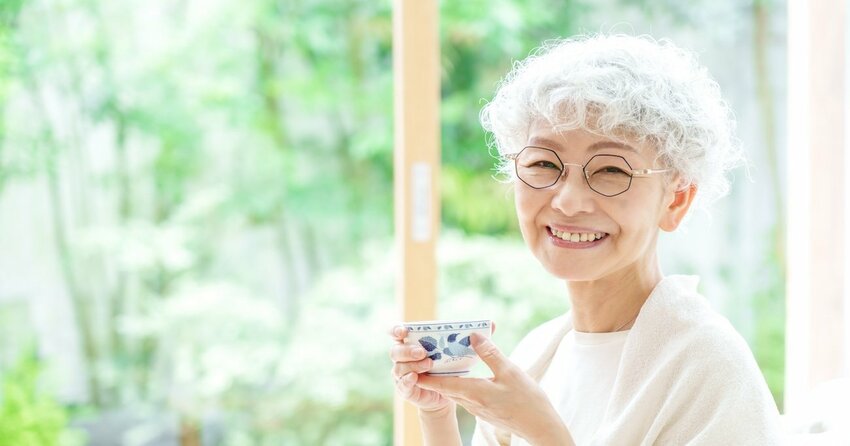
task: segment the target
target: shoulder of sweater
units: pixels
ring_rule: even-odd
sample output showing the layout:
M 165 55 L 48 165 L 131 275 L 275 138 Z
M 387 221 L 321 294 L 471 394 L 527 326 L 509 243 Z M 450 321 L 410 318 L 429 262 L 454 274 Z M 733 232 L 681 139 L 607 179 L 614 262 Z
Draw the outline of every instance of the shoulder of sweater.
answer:
M 660 305 L 657 311 L 649 311 L 641 325 L 633 329 L 624 352 L 624 359 L 635 370 L 627 370 L 627 374 L 647 373 L 653 379 L 662 380 L 667 388 L 691 395 L 685 399 L 705 401 L 712 406 L 722 400 L 724 407 L 737 406 L 742 410 L 757 410 L 761 414 L 776 414 L 776 408 L 762 373 L 747 342 L 725 317 L 711 308 L 700 294 L 693 292 L 672 296 L 669 305 Z
M 739 421 L 755 417 L 760 419 L 759 423 L 772 423 L 776 421 L 770 418 L 779 414 L 777 408 L 764 377 L 752 351 L 744 339 L 724 317 L 718 316 L 695 326 L 681 337 L 681 341 L 678 345 L 678 367 L 679 373 L 693 393 L 693 400 L 715 401 L 708 403 L 722 408 L 727 413 L 738 413 Z
M 756 366 L 752 352 L 744 339 L 727 318 L 713 309 L 702 295 L 695 291 L 678 289 L 673 292 L 658 296 L 650 307 L 643 325 L 651 325 L 642 327 L 640 331 L 672 341 L 669 346 L 682 353 L 697 352 L 705 359 L 698 364 L 720 364 Z
M 725 317 L 716 313 L 713 318 L 697 324 L 684 336 L 688 348 L 694 349 L 712 360 L 715 364 L 720 363 L 727 365 L 738 366 L 749 365 L 753 370 L 758 370 L 753 353 L 743 336 L 737 331 Z
M 687 325 L 682 325 L 675 331 L 669 333 L 670 337 L 669 352 L 685 361 L 689 368 L 716 371 L 724 371 L 725 373 L 712 373 L 704 376 L 720 379 L 724 376 L 734 375 L 740 378 L 748 376 L 762 380 L 761 373 L 752 351 L 744 338 L 724 316 L 706 307 L 706 311 L 700 311 L 700 319 L 687 319 Z M 693 360 L 698 356 L 700 360 Z

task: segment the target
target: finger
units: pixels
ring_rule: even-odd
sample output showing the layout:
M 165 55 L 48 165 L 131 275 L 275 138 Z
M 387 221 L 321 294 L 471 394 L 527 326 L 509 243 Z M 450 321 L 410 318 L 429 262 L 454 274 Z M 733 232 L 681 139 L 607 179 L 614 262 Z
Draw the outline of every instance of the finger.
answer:
M 402 340 L 407 337 L 408 329 L 400 325 L 394 325 L 388 329 L 388 334 L 393 337 L 397 340 Z
M 511 368 L 512 364 L 502 353 L 494 343 L 489 339 L 477 333 L 472 333 L 470 337 L 471 345 L 481 359 L 490 369 L 496 377 L 507 372 Z
M 432 390 L 450 397 L 469 399 L 478 392 L 480 379 L 474 378 L 446 377 L 437 377 L 423 374 L 418 376 L 417 381 L 417 386 L 428 390 Z
M 395 344 L 390 349 L 390 357 L 393 362 L 408 362 L 421 360 L 426 357 L 426 352 L 421 346 L 412 344 Z
M 387 329 L 387 333 L 391 336 L 395 337 L 396 336 L 395 331 L 400 328 L 400 326 L 394 324 Z
M 428 357 L 423 360 L 412 362 L 399 362 L 395 363 L 391 371 L 393 377 L 401 377 L 411 372 L 418 373 L 424 373 L 430 370 L 433 366 L 433 360 Z
M 491 322 L 491 337 L 495 332 L 496 328 L 496 324 L 493 320 L 493 322 Z
M 397 388 L 401 396 L 406 399 L 421 407 L 432 407 L 438 404 L 442 404 L 441 400 L 448 397 L 433 391 L 422 388 L 417 385 L 417 381 L 422 375 L 414 373 L 410 373 L 397 382 Z
M 395 385 L 401 396 L 406 399 L 411 399 L 414 395 L 414 393 L 417 389 L 415 385 L 417 374 L 415 373 L 409 373 L 395 380 Z

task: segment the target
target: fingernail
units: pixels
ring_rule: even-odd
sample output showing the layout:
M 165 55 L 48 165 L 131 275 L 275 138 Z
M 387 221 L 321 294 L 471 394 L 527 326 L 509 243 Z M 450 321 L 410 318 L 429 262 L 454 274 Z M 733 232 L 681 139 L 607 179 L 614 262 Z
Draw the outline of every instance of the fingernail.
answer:
M 420 357 L 425 355 L 425 351 L 423 348 L 419 347 L 413 349 L 412 353 L 414 356 L 415 357 Z
M 486 340 L 486 338 L 478 333 L 472 333 L 471 336 L 471 343 L 473 347 L 477 347 Z
M 414 372 L 409 372 L 411 373 L 406 374 L 402 379 L 404 383 L 409 384 L 413 382 L 414 374 Z

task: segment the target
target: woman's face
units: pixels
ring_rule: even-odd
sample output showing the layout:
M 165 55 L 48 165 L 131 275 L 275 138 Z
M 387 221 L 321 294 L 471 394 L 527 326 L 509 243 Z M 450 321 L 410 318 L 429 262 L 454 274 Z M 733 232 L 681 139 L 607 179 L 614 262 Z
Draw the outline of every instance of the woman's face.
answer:
M 672 187 L 665 183 L 663 174 L 633 178 L 627 191 L 617 196 L 606 197 L 590 189 L 583 173 L 578 166 L 566 166 L 567 174 L 554 185 L 545 189 L 535 189 L 519 180 L 515 181 L 515 204 L 523 237 L 534 254 L 549 272 L 557 277 L 571 281 L 590 281 L 599 279 L 631 266 L 642 266 L 641 262 L 654 261 L 654 251 L 659 227 L 663 225 L 670 201 L 675 197 Z M 623 156 L 632 169 L 662 168 L 652 164 L 655 153 L 653 148 L 643 145 L 630 143 L 624 147 L 607 138 L 582 130 L 574 130 L 558 134 L 547 126 L 539 125 L 532 128 L 527 145 L 550 149 L 555 152 L 563 163 L 585 165 L 592 156 L 600 154 Z M 589 241 L 567 241 L 581 238 Z M 596 235 L 601 235 L 602 239 L 594 240 Z

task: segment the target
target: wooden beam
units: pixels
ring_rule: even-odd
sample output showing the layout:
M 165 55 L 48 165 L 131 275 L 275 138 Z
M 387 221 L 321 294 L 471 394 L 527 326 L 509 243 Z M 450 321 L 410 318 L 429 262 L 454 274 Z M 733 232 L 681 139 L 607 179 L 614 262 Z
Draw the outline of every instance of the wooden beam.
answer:
M 393 0 L 394 138 L 394 175 L 395 235 L 400 265 L 397 286 L 397 299 L 400 309 L 400 319 L 406 321 L 436 319 L 436 285 L 437 273 L 435 249 L 440 220 L 439 213 L 440 125 L 439 120 L 440 78 L 438 20 L 438 0 Z M 423 441 L 417 411 L 415 407 L 396 396 L 394 431 L 395 444 L 407 446 L 421 445 Z
M 848 354 L 848 286 L 844 276 L 847 266 L 846 250 L 848 205 L 846 183 L 848 133 L 846 128 L 847 68 L 847 6 L 845 0 L 819 0 L 815 1 L 792 1 L 788 3 L 788 172 L 788 261 L 785 413 L 794 412 L 811 390 L 821 383 L 848 375 Z

